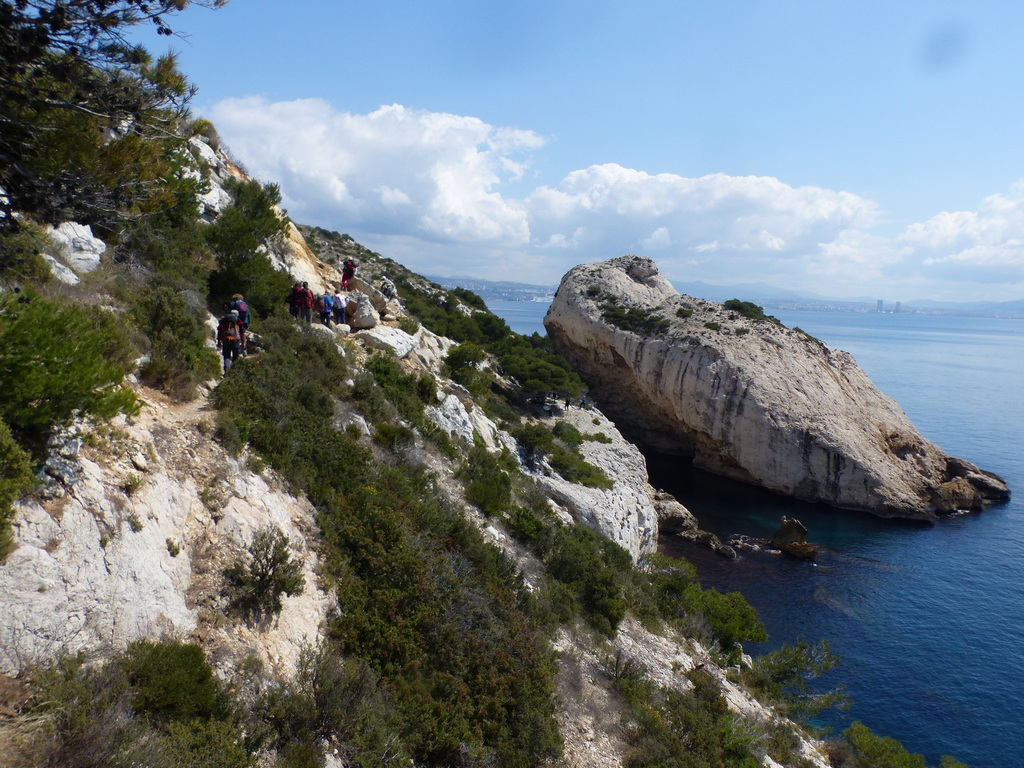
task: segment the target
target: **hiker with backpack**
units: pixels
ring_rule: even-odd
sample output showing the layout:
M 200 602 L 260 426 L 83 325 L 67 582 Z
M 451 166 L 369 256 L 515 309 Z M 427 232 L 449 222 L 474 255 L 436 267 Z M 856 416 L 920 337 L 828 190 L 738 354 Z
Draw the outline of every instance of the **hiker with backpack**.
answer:
M 357 267 L 356 262 L 352 259 L 348 259 L 343 263 L 342 280 L 342 286 L 343 290 L 348 291 L 350 290 L 350 281 L 354 276 Z
M 251 322 L 251 314 L 249 306 L 241 293 L 235 293 L 224 309 L 227 311 L 237 310 L 243 333 L 241 351 L 242 356 L 247 355 L 247 343 L 248 332 Z
M 226 373 L 237 359 L 244 344 L 245 331 L 239 316 L 238 310 L 234 309 L 226 313 L 219 323 L 217 331 L 217 347 L 221 352 L 224 362 L 224 372 Z
M 333 298 L 329 290 L 326 290 L 318 301 L 320 305 L 320 319 L 322 324 L 329 328 L 331 327 L 331 322 L 333 306 Z

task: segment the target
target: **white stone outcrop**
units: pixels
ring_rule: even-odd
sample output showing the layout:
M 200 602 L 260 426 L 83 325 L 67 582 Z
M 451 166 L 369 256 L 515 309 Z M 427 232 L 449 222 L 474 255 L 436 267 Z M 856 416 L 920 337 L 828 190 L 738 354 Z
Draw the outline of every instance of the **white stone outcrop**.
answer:
M 586 461 L 602 470 L 615 483 L 611 489 L 590 488 L 567 481 L 543 465 L 536 467 L 524 466 L 552 501 L 574 520 L 585 523 L 625 549 L 635 561 L 656 549 L 658 534 L 658 516 L 652 501 L 652 491 L 647 482 L 646 463 L 638 448 L 623 438 L 614 425 L 596 409 L 571 408 L 560 418 L 576 427 L 583 435 L 601 433 L 611 442 L 585 440 L 579 449 Z
M 81 440 L 70 439 L 46 464 L 47 480 L 35 496 L 17 503 L 12 527 L 16 546 L 0 568 L 0 673 L 17 675 L 34 663 L 47 661 L 60 653 L 118 651 L 135 639 L 166 637 L 199 641 L 209 652 L 236 659 L 255 653 L 269 668 L 286 675 L 294 674 L 302 649 L 316 644 L 331 603 L 318 582 L 314 514 L 308 502 L 291 496 L 226 453 L 206 435 L 205 417 L 197 404 L 161 405 L 158 393 L 145 392 L 146 406 L 133 424 L 122 421 L 107 446 L 83 449 Z M 270 526 L 287 535 L 306 582 L 303 594 L 285 598 L 282 612 L 271 625 L 250 627 L 237 620 L 226 620 L 223 569 L 243 554 L 255 531 Z
M 94 236 L 90 226 L 74 222 L 65 222 L 54 228 L 49 228 L 47 234 L 54 247 L 54 255 L 62 259 L 73 272 L 79 275 L 93 271 L 100 265 L 102 255 L 107 249 L 106 243 Z
M 628 256 L 597 264 L 577 266 L 564 277 L 544 322 L 553 343 L 589 383 L 599 404 L 629 436 L 654 449 L 691 456 L 697 466 L 801 499 L 890 516 L 928 518 L 957 509 L 981 507 L 986 501 L 1005 499 L 1009 493 L 1001 479 L 948 455 L 920 435 L 896 402 L 878 390 L 850 355 L 768 320 L 751 320 L 714 303 L 680 295 L 647 258 Z M 662 328 L 639 332 L 627 329 L 631 310 L 633 321 L 661 321 Z
M 376 327 L 380 322 L 380 315 L 374 307 L 368 296 L 359 291 L 352 291 L 350 295 L 349 314 L 349 324 L 353 330 L 362 330 Z
M 418 339 L 414 336 L 407 333 L 398 328 L 380 325 L 373 328 L 359 331 L 354 334 L 355 338 L 370 348 L 389 351 L 400 359 L 404 358 L 412 352 L 418 345 Z

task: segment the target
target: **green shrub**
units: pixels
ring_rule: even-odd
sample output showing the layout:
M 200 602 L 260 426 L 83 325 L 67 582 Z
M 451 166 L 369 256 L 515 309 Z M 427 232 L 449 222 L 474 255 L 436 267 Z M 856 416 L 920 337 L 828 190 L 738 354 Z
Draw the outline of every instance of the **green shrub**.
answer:
M 288 220 L 278 216 L 275 207 L 280 201 L 280 192 L 276 185 L 262 185 L 254 181 L 243 182 L 232 179 L 225 183 L 225 189 L 232 195 L 233 203 L 221 213 L 216 222 L 207 229 L 207 240 L 216 253 L 216 268 L 209 276 L 210 301 L 217 310 L 236 292 L 243 294 L 255 317 L 265 318 L 275 311 L 280 311 L 292 285 L 292 277 L 286 272 L 274 267 L 268 256 L 259 250 L 264 244 L 281 238 L 288 232 Z
M 413 445 L 415 442 L 415 433 L 407 427 L 402 425 L 384 424 L 377 424 L 374 439 L 378 442 L 394 451 Z
M 119 662 L 132 688 L 132 705 L 135 711 L 165 722 L 219 719 L 223 719 L 229 715 L 228 701 L 217 681 L 199 645 L 171 641 L 161 642 L 138 640 L 130 645 Z
M 51 277 L 50 265 L 41 257 L 47 245 L 42 231 L 28 225 L 23 225 L 22 230 L 14 233 L 0 231 L 0 280 L 8 284 L 19 284 L 24 282 L 39 283 L 48 281 Z
M 681 692 L 659 687 L 641 674 L 620 675 L 615 680 L 626 701 L 633 726 L 628 732 L 632 749 L 623 763 L 630 768 L 654 768 L 658 766 L 671 766 L 675 768 L 759 768 L 761 764 L 756 746 L 749 732 L 729 710 L 716 681 L 705 671 L 697 669 L 688 673 L 692 686 L 691 691 Z
M 151 343 L 150 358 L 141 368 L 141 378 L 149 385 L 162 390 L 181 401 L 195 398 L 199 384 L 216 376 L 220 369 L 218 356 L 207 344 L 209 330 L 205 323 L 205 308 L 190 306 L 181 291 L 169 286 L 151 287 L 147 286 L 132 292 L 129 298 L 130 314 L 140 328 L 149 338 Z
M 400 315 L 398 318 L 398 324 L 400 329 L 409 334 L 413 335 L 419 331 L 420 327 L 420 323 L 413 317 L 406 315 Z
M 694 583 L 683 590 L 682 600 L 686 607 L 703 615 L 706 619 L 725 652 L 733 657 L 738 656 L 742 642 L 762 642 L 768 640 L 768 635 L 755 610 L 739 592 L 721 593 L 713 589 L 704 590 Z
M 851 746 L 858 761 L 856 765 L 866 768 L 927 768 L 926 761 L 922 755 L 908 752 L 899 741 L 888 737 L 881 737 L 873 734 L 867 726 L 857 720 L 843 734 Z M 967 768 L 963 764 L 948 756 L 942 756 L 939 768 Z
M 137 407 L 134 392 L 121 386 L 124 376 L 133 368 L 133 354 L 123 323 L 111 312 L 93 307 L 54 304 L 31 294 L 16 296 L 0 296 L 0 416 L 16 439 L 37 457 L 43 456 L 47 439 L 54 430 L 68 424 L 77 416 L 111 417 L 121 412 L 133 412 Z
M 20 766 L 55 765 L 71 767 L 148 765 L 157 768 L 188 765 L 197 768 L 250 768 L 254 763 L 240 729 L 234 724 L 236 705 L 229 692 L 219 684 L 198 645 L 140 640 L 105 664 L 86 664 L 83 657 L 60 657 L 51 665 L 30 670 L 33 695 L 26 706 L 23 723 L 31 726 L 20 731 L 14 754 L 3 754 Z M 253 730 L 265 727 L 256 723 Z
M 299 563 L 293 560 L 288 548 L 289 539 L 277 529 L 271 527 L 257 531 L 247 549 L 248 557 L 238 560 L 224 572 L 228 585 L 231 609 L 248 621 L 259 620 L 278 614 L 282 608 L 282 595 L 299 596 L 304 590 L 304 581 Z
M 501 514 L 510 506 L 512 497 L 512 474 L 519 470 L 513 457 L 506 452 L 497 457 L 491 454 L 484 445 L 478 442 L 465 456 L 456 476 L 461 480 L 467 501 L 476 506 L 488 517 Z
M 710 330 L 715 331 L 719 331 L 723 328 L 720 323 L 713 321 L 709 321 L 704 323 L 704 327 Z
M 548 574 L 569 589 L 589 623 L 602 633 L 612 636 L 625 615 L 627 605 L 622 594 L 620 573 L 632 567 L 629 555 L 619 546 L 601 537 L 585 525 L 578 524 L 568 528 L 559 528 L 547 560 Z
M 582 433 L 573 425 L 568 422 L 560 421 L 552 429 L 552 434 L 568 446 L 576 448 L 581 445 L 585 439 Z
M 681 308 L 676 310 L 676 316 L 682 319 L 687 319 L 693 315 L 693 310 L 689 308 Z
M 753 320 L 766 320 L 774 323 L 778 323 L 777 319 L 764 313 L 763 308 L 751 302 L 743 301 L 736 299 L 731 299 L 724 302 L 723 306 L 727 309 L 734 311 L 743 316 Z
M 760 701 L 773 705 L 789 717 L 800 720 L 809 720 L 818 716 L 822 710 L 836 706 L 843 707 L 848 702 L 841 688 L 824 693 L 812 693 L 809 683 L 833 669 L 839 660 L 825 640 L 813 646 L 799 638 L 793 645 L 783 644 L 781 648 L 756 658 L 752 667 L 743 671 L 743 682 L 751 689 L 757 692 Z
M 398 735 L 401 725 L 396 715 L 396 706 L 381 683 L 380 677 L 361 659 L 343 659 L 337 649 L 327 643 L 314 651 L 306 651 L 301 656 L 298 674 L 294 683 L 274 685 L 260 695 L 256 708 L 263 721 L 272 725 L 267 746 L 278 751 L 287 766 L 320 766 L 321 741 L 325 740 L 339 747 L 355 765 L 386 765 L 393 761 L 408 763 L 409 757 Z
M 4 562 L 13 544 L 10 527 L 14 512 L 12 504 L 19 496 L 35 484 L 36 480 L 31 465 L 31 457 L 16 442 L 5 423 L 0 419 L 0 563 Z
M 470 342 L 465 342 L 454 346 L 450 349 L 444 360 L 444 370 L 451 379 L 464 386 L 475 395 L 480 395 L 486 392 L 490 375 L 480 369 L 480 365 L 488 358 L 485 350 L 477 344 Z
M 670 325 L 668 320 L 655 314 L 650 314 L 635 307 L 626 310 L 607 300 L 602 307 L 602 317 L 605 321 L 622 329 L 644 336 L 659 335 L 665 333 Z
M 614 481 L 606 476 L 603 471 L 588 462 L 578 453 L 557 440 L 555 434 L 541 423 L 532 423 L 513 429 L 511 435 L 524 447 L 529 463 L 545 457 L 552 468 L 567 481 L 576 483 L 589 487 L 608 489 L 614 486 Z M 582 436 L 576 428 L 564 422 L 561 422 L 554 428 L 573 441 L 580 437 L 572 446 L 577 447 L 583 442 Z

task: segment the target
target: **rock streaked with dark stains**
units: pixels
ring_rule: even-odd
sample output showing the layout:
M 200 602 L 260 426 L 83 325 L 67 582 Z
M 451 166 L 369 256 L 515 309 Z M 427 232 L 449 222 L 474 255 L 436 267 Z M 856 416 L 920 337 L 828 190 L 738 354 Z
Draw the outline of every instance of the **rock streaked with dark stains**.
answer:
M 1007 499 L 1010 493 L 1002 479 L 963 460 L 953 458 L 922 437 L 894 400 L 881 393 L 848 353 L 830 347 L 804 333 L 765 319 L 756 321 L 711 302 L 678 294 L 649 258 L 627 256 L 598 264 L 578 266 L 565 275 L 544 322 L 555 349 L 569 360 L 589 384 L 598 403 L 628 437 L 655 450 L 692 457 L 698 467 L 804 500 L 871 512 L 882 516 L 926 519 Z M 645 332 L 633 329 L 627 320 L 614 321 L 609 310 L 617 308 L 637 319 L 662 320 L 661 329 Z

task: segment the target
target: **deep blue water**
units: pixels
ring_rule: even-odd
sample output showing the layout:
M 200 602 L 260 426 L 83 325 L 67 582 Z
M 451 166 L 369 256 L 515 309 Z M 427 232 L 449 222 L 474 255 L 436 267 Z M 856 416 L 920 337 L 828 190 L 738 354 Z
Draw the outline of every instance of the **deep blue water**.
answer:
M 855 701 L 849 711 L 833 716 L 830 724 L 840 729 L 859 719 L 880 735 L 892 736 L 936 766 L 940 755 L 950 754 L 973 768 L 1024 768 L 1024 464 L 1020 461 L 1024 422 L 1024 321 L 990 318 L 772 311 L 780 320 L 852 353 L 882 391 L 895 398 L 922 433 L 943 449 L 1004 477 L 1015 494 L 1010 503 L 973 515 L 945 519 L 933 525 L 901 523 L 794 502 L 680 467 L 679 460 L 650 459 L 652 483 L 676 494 L 700 519 L 704 527 L 726 538 L 732 534 L 770 535 L 782 514 L 801 518 L 821 552 L 817 564 L 800 563 L 771 555 L 749 554 L 731 562 L 702 550 L 663 541 L 663 546 L 694 561 L 705 584 L 726 591 L 740 590 L 758 610 L 772 637 L 769 643 L 749 649 L 755 653 L 801 637 L 811 642 L 825 637 L 843 660 L 825 683 L 842 682 Z M 501 306 L 492 307 L 515 331 L 536 330 L 547 306 L 511 303 L 518 312 L 509 316 Z
M 543 318 L 550 304 L 542 302 L 492 301 L 488 301 L 487 305 L 491 312 L 504 319 L 511 329 L 517 333 L 525 335 L 530 335 L 535 332 L 546 336 L 546 331 L 543 325 Z

